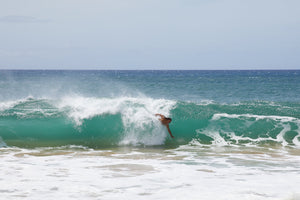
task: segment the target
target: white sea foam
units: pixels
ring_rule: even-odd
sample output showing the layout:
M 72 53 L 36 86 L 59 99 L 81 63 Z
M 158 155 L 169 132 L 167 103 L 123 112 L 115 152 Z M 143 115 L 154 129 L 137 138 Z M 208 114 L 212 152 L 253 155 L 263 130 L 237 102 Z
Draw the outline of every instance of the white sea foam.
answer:
M 1 136 L 0 137 L 0 148 L 6 147 L 7 145 L 3 140 Z
M 285 146 L 289 143 L 285 141 L 284 136 L 287 131 L 291 130 L 291 128 L 289 124 L 283 124 L 282 126 L 283 128 L 278 135 L 277 134 L 276 140 L 282 144 L 284 146 Z
M 299 129 L 295 130 L 298 134 L 298 135 L 294 137 L 293 142 L 295 145 L 300 147 L 300 123 L 298 124 L 298 128 Z
M 215 104 L 216 102 L 214 100 L 204 99 L 202 100 L 201 101 L 196 103 L 196 105 L 207 106 L 205 105 Z
M 4 101 L 0 102 L 0 111 L 2 111 L 10 109 L 15 106 L 21 103 L 23 103 L 34 100 L 34 97 L 30 95 L 25 98 L 20 99 L 16 100 L 14 100 Z
M 19 118 L 29 118 L 35 116 L 37 116 L 42 117 L 40 116 L 50 117 L 53 115 L 57 114 L 56 109 L 50 105 L 53 100 L 45 99 L 37 99 L 30 95 L 28 97 L 12 101 L 8 101 L 2 102 L 0 104 L 0 111 L 4 111 L 8 110 L 13 109 L 13 110 L 7 113 L 4 112 L 0 114 L 3 116 L 14 115 L 18 117 Z M 44 107 L 43 103 L 47 103 L 49 107 Z
M 19 102 L 15 101 L 8 101 L 4 102 L 0 102 L 0 111 L 3 111 L 11 108 L 17 104 Z
M 218 113 L 213 115 L 211 122 L 217 121 L 223 119 L 229 118 L 230 119 L 243 119 L 246 126 L 249 127 L 254 123 L 253 119 L 256 121 L 265 119 L 269 120 L 273 120 L 277 122 L 274 127 L 282 130 L 277 134 L 276 138 L 270 137 L 272 136 L 266 137 L 251 138 L 244 135 L 238 136 L 233 132 L 223 130 L 219 127 L 214 124 L 209 125 L 205 130 L 197 130 L 198 133 L 203 133 L 212 138 L 213 138 L 213 144 L 220 145 L 228 145 L 229 143 L 224 140 L 220 133 L 227 135 L 231 140 L 236 141 L 237 144 L 242 141 L 249 141 L 258 143 L 264 141 L 272 141 L 280 143 L 284 146 L 290 145 L 285 139 L 285 135 L 287 132 L 292 130 L 290 123 L 292 123 L 298 127 L 294 132 L 299 133 L 292 139 L 293 145 L 300 147 L 300 140 L 299 142 L 300 134 L 300 120 L 296 118 L 292 117 L 284 116 L 276 116 L 272 115 L 268 116 L 261 115 L 245 114 L 236 114 Z
M 213 115 L 212 120 L 218 120 L 223 117 L 226 118 L 238 118 L 242 117 L 249 118 L 255 118 L 256 120 L 265 119 L 279 120 L 283 122 L 295 121 L 299 121 L 299 119 L 293 117 L 283 116 L 272 116 L 274 115 L 266 116 L 262 115 L 244 114 L 232 114 L 222 113 L 218 113 Z
M 85 199 L 89 200 L 102 199 L 107 200 L 119 198 L 126 199 L 177 199 L 182 200 L 186 199 L 225 200 L 238 200 L 242 199 L 253 200 L 298 200 L 300 179 L 299 175 L 300 169 L 299 152 L 290 153 L 283 149 L 251 148 L 221 147 L 201 148 L 197 146 L 182 146 L 177 149 L 167 150 L 161 149 L 133 148 L 102 150 L 93 150 L 75 147 L 67 148 L 50 148 L 29 149 L 9 148 L 1 149 L 0 182 L 0 199 L 42 199 L 46 200 L 55 199 Z

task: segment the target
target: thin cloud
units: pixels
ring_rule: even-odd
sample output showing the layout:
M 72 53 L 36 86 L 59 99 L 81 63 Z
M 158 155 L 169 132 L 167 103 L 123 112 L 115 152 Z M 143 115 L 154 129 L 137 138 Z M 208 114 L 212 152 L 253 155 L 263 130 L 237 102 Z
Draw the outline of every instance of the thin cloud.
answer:
M 0 57 L 12 57 L 27 56 L 33 56 L 38 55 L 38 52 L 37 51 L 27 50 L 8 50 L 0 49 Z
M 6 16 L 0 17 L 0 22 L 5 23 L 43 23 L 51 21 L 46 19 L 41 19 L 31 16 L 12 15 L 10 15 Z

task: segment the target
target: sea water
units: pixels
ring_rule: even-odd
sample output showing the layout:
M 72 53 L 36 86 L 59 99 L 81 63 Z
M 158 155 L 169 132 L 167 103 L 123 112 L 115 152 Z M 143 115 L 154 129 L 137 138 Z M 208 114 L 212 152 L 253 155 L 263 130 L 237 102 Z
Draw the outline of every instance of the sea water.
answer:
M 300 70 L 264 71 L 106 71 L 1 70 L 0 78 L 0 199 L 176 199 L 218 199 L 222 200 L 249 199 L 296 200 L 300 199 Z M 166 129 L 154 114 L 159 113 L 172 118 L 170 128 L 175 138 L 171 138 Z

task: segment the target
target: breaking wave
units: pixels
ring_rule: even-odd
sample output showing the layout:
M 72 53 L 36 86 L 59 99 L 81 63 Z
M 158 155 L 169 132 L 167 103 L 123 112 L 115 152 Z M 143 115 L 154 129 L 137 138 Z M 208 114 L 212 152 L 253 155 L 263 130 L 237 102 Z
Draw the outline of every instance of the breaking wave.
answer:
M 198 103 L 141 97 L 137 98 L 132 97 L 102 98 L 86 97 L 73 95 L 57 99 L 37 99 L 29 97 L 15 101 L 8 101 L 0 103 L 0 128 L 1 146 L 37 147 L 42 146 L 81 145 L 96 148 L 127 145 L 141 145 L 148 146 L 157 145 L 171 147 L 183 144 L 226 145 L 275 145 L 300 147 L 300 105 L 296 103 L 280 103 L 256 101 L 233 104 L 222 104 L 211 101 L 206 101 Z M 170 138 L 165 127 L 158 120 L 154 113 L 160 113 L 173 118 L 170 128 L 176 139 Z

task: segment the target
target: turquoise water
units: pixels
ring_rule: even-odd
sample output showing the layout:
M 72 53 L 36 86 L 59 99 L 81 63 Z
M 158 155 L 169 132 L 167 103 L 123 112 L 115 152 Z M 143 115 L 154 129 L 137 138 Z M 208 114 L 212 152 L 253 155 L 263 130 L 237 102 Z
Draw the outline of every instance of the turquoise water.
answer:
M 46 71 L 19 71 L 1 70 L 0 75 L 0 131 L 1 141 L 4 146 L 33 147 L 47 146 L 80 145 L 95 148 L 102 148 L 120 146 L 161 146 L 171 148 L 191 143 L 196 143 L 208 145 L 243 145 L 300 146 L 300 71 L 295 70 L 271 71 Z M 175 138 L 171 139 L 164 128 L 153 114 L 160 113 L 173 118 L 170 127 Z

